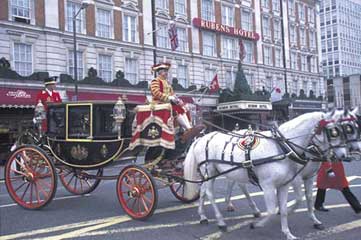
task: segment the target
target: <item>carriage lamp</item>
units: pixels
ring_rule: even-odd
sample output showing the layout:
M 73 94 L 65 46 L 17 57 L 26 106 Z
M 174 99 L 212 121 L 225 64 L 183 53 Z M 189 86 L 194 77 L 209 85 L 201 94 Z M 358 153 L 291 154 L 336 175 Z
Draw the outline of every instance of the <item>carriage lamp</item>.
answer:
M 42 122 L 46 120 L 46 112 L 44 106 L 40 100 L 39 101 L 35 108 L 34 112 L 34 116 L 33 121 L 35 125 L 36 125 L 39 130 L 40 137 L 42 135 L 43 131 L 42 126 Z
M 114 106 L 113 111 L 113 118 L 118 131 L 118 139 L 122 138 L 121 137 L 121 126 L 126 117 L 126 108 L 124 103 L 121 97 L 119 97 L 118 100 Z

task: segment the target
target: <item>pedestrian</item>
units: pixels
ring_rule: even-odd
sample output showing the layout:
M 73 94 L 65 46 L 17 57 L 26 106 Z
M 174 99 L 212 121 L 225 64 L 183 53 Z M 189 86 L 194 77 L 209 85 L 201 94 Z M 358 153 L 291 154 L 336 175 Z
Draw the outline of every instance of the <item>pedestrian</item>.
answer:
M 351 191 L 350 192 L 349 184 L 346 178 L 343 164 L 340 160 L 339 162 L 323 162 L 318 173 L 317 180 L 317 188 L 318 188 L 315 202 L 314 206 L 316 210 L 326 212 L 330 210 L 323 206 L 325 199 L 326 193 L 326 189 L 328 188 L 340 190 L 345 198 L 348 202 L 352 208 L 357 214 L 361 212 L 361 206 L 359 201 Z

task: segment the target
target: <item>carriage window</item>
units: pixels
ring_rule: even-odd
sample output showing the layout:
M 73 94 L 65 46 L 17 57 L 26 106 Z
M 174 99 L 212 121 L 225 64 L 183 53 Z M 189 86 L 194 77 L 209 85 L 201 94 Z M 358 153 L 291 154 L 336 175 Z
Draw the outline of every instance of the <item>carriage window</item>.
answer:
M 47 115 L 48 123 L 47 135 L 51 137 L 62 138 L 66 137 L 65 136 L 65 110 L 64 106 L 49 106 Z
M 91 105 L 76 105 L 74 106 L 68 105 L 68 119 L 67 138 L 78 139 L 88 139 L 92 137 L 92 133 L 91 129 L 92 125 L 91 110 Z
M 116 137 L 117 133 L 114 125 L 113 112 L 114 105 L 112 104 L 110 105 L 100 105 L 94 106 L 94 133 L 94 137 L 103 138 L 112 137 Z

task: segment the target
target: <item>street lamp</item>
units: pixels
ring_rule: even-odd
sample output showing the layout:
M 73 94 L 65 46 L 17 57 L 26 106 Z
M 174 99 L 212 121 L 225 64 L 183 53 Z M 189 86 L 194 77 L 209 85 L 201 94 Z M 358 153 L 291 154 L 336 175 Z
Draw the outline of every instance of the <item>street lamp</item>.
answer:
M 83 1 L 79 9 L 72 19 L 73 19 L 73 34 L 74 52 L 74 72 L 75 90 L 75 95 L 73 96 L 73 100 L 76 101 L 78 100 L 78 85 L 77 66 L 77 52 L 76 33 L 76 19 L 79 14 L 81 11 L 89 6 L 89 1 Z

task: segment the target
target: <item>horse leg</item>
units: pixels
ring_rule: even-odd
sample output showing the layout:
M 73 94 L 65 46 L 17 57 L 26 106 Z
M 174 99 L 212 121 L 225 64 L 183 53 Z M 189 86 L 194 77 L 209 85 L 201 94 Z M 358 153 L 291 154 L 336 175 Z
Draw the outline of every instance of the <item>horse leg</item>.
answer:
M 259 221 L 251 224 L 250 228 L 263 227 L 275 214 L 276 216 L 277 211 L 276 206 L 277 208 L 277 203 L 276 190 L 274 186 L 268 186 L 266 187 L 262 186 L 264 193 L 264 198 L 267 210 L 267 215 Z
M 205 216 L 204 206 L 206 194 L 206 188 L 207 182 L 205 182 L 201 184 L 200 191 L 199 205 L 198 209 L 198 213 L 200 216 L 200 223 L 203 224 L 208 224 L 208 220 L 206 214 Z
M 227 208 L 225 209 L 229 212 L 235 211 L 235 208 L 232 202 L 231 203 L 231 198 L 232 192 L 235 182 L 236 181 L 230 180 L 227 181 L 227 185 L 225 201 Z
M 295 204 L 289 208 L 288 212 L 289 214 L 294 213 L 295 210 L 301 205 L 303 196 L 302 187 L 302 182 L 301 178 L 297 177 L 296 178 L 292 183 L 292 184 L 296 199 L 295 200 Z
M 287 203 L 288 195 L 289 185 L 285 185 L 287 186 L 283 186 L 278 189 L 279 205 L 280 209 L 281 221 L 281 228 L 283 233 L 284 233 L 288 240 L 292 240 L 297 239 L 290 231 L 288 225 L 288 218 L 287 220 L 288 214 Z
M 214 210 L 217 221 L 218 227 L 219 227 L 221 231 L 226 231 L 227 229 L 226 223 L 225 223 L 222 215 L 216 204 L 213 193 L 214 191 L 214 185 L 215 179 L 211 179 L 213 180 L 209 180 L 206 184 L 207 184 L 206 193 L 209 200 Z
M 314 211 L 313 202 L 313 177 L 307 179 L 306 179 L 305 178 L 304 182 L 306 197 L 308 212 L 309 216 L 313 222 L 314 226 L 314 228 L 321 230 L 325 229 L 321 221 L 319 221 L 315 215 Z
M 239 186 L 243 192 L 246 197 L 248 201 L 249 207 L 252 209 L 254 217 L 257 218 L 259 218 L 261 215 L 260 211 L 257 206 L 255 202 L 253 200 L 250 195 L 246 184 L 239 183 Z

